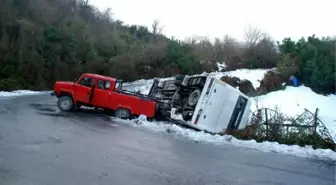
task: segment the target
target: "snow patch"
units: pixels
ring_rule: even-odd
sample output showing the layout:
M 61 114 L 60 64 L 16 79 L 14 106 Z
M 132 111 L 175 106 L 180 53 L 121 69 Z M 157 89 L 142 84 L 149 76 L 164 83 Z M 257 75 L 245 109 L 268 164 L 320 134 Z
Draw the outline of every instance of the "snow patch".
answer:
M 255 70 L 247 69 L 236 69 L 238 70 L 223 72 L 218 72 L 216 73 L 216 77 L 220 79 L 223 76 L 237 77 L 243 80 L 249 80 L 253 85 L 253 86 L 255 89 L 259 87 L 260 86 L 260 82 L 263 78 L 265 74 L 269 71 L 275 70 L 273 69 L 253 69 Z
M 25 95 L 33 95 L 42 94 L 50 92 L 51 91 L 38 91 L 22 90 L 16 90 L 18 91 L 13 91 L 9 92 L 5 91 L 0 91 L 0 97 L 13 97 Z
M 138 80 L 135 80 L 137 81 L 123 83 L 123 85 L 127 86 L 134 85 L 140 85 L 149 84 L 153 84 L 154 80 L 155 79 L 142 79 Z M 174 79 L 174 77 L 168 77 L 166 78 L 156 78 L 160 81 L 164 81 L 167 80 Z
M 130 85 L 145 84 L 150 82 L 153 83 L 153 79 L 146 79 L 148 80 L 144 79 L 139 79 L 141 80 L 137 80 L 132 82 L 126 82 L 122 84 L 125 85 Z
M 255 89 L 259 87 L 260 86 L 260 82 L 268 71 L 274 70 L 274 68 L 272 69 L 253 69 L 255 70 L 249 69 L 238 69 L 233 71 L 221 72 L 215 72 L 213 73 L 216 78 L 219 79 L 223 76 L 237 77 L 243 80 L 245 79 L 251 81 Z M 124 83 L 125 90 L 126 89 L 130 89 L 131 85 L 134 91 L 135 90 L 139 90 L 140 92 L 144 92 L 149 91 L 150 88 L 153 83 L 153 79 L 149 79 L 145 80 L 146 79 L 142 79 L 132 82 L 128 83 Z M 158 78 L 159 81 L 171 80 L 175 78 L 173 77 L 170 77 L 166 78 Z M 192 77 L 195 76 L 206 75 L 210 73 L 203 72 L 202 74 L 191 75 Z M 219 62 L 218 64 L 219 66 L 226 67 L 225 63 L 220 64 Z
M 317 107 L 319 110 L 318 115 L 320 120 L 324 123 L 331 135 L 334 141 L 336 141 L 336 116 L 335 112 L 336 108 L 336 95 L 331 95 L 325 96 L 317 94 L 308 87 L 304 86 L 295 87 L 287 86 L 285 90 L 281 90 L 269 93 L 265 95 L 260 96 L 253 98 L 254 105 L 251 107 L 253 112 L 257 110 L 257 108 L 267 108 L 275 110 L 276 109 L 286 116 L 292 117 L 296 117 L 304 112 L 305 108 L 314 114 Z
M 126 124 L 156 132 L 173 134 L 175 136 L 179 137 L 183 137 L 194 141 L 210 143 L 217 145 L 228 145 L 247 148 L 254 149 L 265 152 L 273 152 L 300 157 L 313 158 L 321 160 L 329 160 L 336 161 L 336 153 L 329 149 L 316 149 L 316 150 L 309 146 L 303 147 L 296 145 L 287 145 L 281 144 L 274 142 L 266 142 L 258 143 L 254 140 L 250 140 L 246 141 L 237 139 L 229 135 L 219 136 L 221 135 L 213 135 L 203 132 L 199 132 L 192 130 L 184 128 L 174 124 L 170 124 L 162 122 L 148 122 L 145 116 L 141 116 L 137 119 L 133 120 L 123 120 L 117 119 L 117 121 Z

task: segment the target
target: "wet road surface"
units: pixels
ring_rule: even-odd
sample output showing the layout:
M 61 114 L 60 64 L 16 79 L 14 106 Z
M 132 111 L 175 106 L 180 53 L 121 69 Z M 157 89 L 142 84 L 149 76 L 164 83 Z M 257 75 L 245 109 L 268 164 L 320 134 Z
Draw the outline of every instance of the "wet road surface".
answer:
M 205 184 L 242 185 L 281 185 L 285 184 L 294 185 L 335 185 L 335 164 L 331 162 L 326 162 L 294 157 L 273 153 L 265 153 L 258 151 L 230 146 L 215 146 L 172 137 L 168 134 L 161 134 L 147 131 L 116 122 L 102 114 L 82 112 L 72 113 L 59 113 L 56 106 L 56 99 L 47 95 L 27 96 L 12 98 L 0 98 L 0 185 L 123 185 L 162 185 L 166 184 L 179 185 L 201 185 Z

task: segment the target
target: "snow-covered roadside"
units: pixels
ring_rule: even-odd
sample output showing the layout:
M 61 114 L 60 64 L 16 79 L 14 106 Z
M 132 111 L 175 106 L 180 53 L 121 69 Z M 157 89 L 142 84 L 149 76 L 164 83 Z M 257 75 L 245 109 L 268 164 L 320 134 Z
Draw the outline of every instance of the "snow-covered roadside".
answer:
M 13 91 L 9 92 L 5 91 L 0 91 L 0 97 L 13 97 L 26 95 L 30 95 L 45 94 L 51 92 L 49 91 L 38 91 L 22 90 L 16 90 L 18 91 Z
M 321 160 L 336 161 L 336 152 L 329 149 L 316 149 L 316 150 L 311 147 L 302 147 L 295 145 L 288 145 L 280 144 L 276 142 L 266 142 L 258 143 L 254 140 L 250 140 L 246 141 L 237 139 L 229 135 L 219 136 L 221 135 L 212 135 L 207 133 L 194 131 L 189 129 L 183 128 L 177 125 L 160 122 L 147 122 L 145 116 L 141 116 L 137 119 L 133 120 L 123 120 L 115 118 L 111 118 L 121 123 L 142 128 L 156 132 L 173 134 L 176 137 L 183 137 L 194 141 L 210 143 L 217 145 L 229 145 L 246 148 L 259 150 L 265 152 L 272 152 L 299 157 L 312 158 Z

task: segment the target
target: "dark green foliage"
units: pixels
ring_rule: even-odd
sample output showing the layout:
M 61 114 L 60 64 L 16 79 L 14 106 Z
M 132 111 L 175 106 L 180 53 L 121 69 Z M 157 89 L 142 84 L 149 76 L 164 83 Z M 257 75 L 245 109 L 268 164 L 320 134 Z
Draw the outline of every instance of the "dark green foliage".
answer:
M 277 62 L 277 69 L 276 69 L 283 81 L 288 82 L 289 82 L 290 76 L 299 74 L 299 62 L 289 54 L 281 54 Z
M 181 72 L 187 74 L 201 72 L 198 57 L 188 50 L 183 43 L 169 39 L 157 33 L 153 33 L 145 26 L 125 26 L 121 21 L 112 19 L 110 10 L 100 12 L 86 1 L 74 0 L 63 1 L 59 0 L 12 0 L 12 1 L 0 1 L 0 90 L 11 90 L 23 88 L 36 89 L 47 89 L 52 87 L 54 80 L 71 80 L 84 72 L 90 72 L 112 76 L 130 81 L 142 77 L 146 78 L 171 75 Z M 151 42 L 155 40 L 155 44 Z
M 293 41 L 288 38 L 284 39 L 280 45 L 279 43 L 280 51 L 287 56 L 287 62 L 281 62 L 282 64 L 287 63 L 288 69 L 290 70 L 282 70 L 285 71 L 291 71 L 295 72 L 294 75 L 296 75 L 303 84 L 310 87 L 317 92 L 326 94 L 331 93 L 335 93 L 335 50 L 336 38 L 317 38 L 313 35 L 306 40 L 302 39 L 296 42 Z M 292 64 L 296 62 L 294 61 L 299 61 L 299 64 Z M 296 65 L 300 66 L 298 70 L 296 70 Z M 293 63 L 288 62 L 291 59 Z
M 0 90 L 10 90 L 23 88 L 32 89 L 50 89 L 56 80 L 72 80 L 84 72 L 89 72 L 107 75 L 130 81 L 142 78 L 163 77 L 178 74 L 193 74 L 205 71 L 209 72 L 217 70 L 216 62 L 223 61 L 228 65 L 227 69 L 248 68 L 270 68 L 279 66 L 283 79 L 293 74 L 297 76 L 301 82 L 319 92 L 326 93 L 335 92 L 335 39 L 310 37 L 306 40 L 293 41 L 289 38 L 284 39 L 279 45 L 280 55 L 277 51 L 277 47 L 272 39 L 262 34 L 250 35 L 253 42 L 243 46 L 233 38 L 227 36 L 222 40 L 217 38 L 213 44 L 207 37 L 193 38 L 182 42 L 173 38 L 168 38 L 161 34 L 159 30 L 160 25 L 152 30 L 145 26 L 131 25 L 126 25 L 121 21 L 113 19 L 110 9 L 100 11 L 85 0 L 1 0 L 0 4 Z M 292 65 L 291 61 L 295 61 L 295 65 Z
M 179 69 L 180 69 L 182 74 L 189 74 L 189 75 L 201 72 L 202 69 L 199 60 L 199 58 L 191 53 L 188 53 L 188 46 L 184 44 L 174 40 L 172 40 L 168 42 L 167 52 L 166 54 L 168 62 L 176 64 Z

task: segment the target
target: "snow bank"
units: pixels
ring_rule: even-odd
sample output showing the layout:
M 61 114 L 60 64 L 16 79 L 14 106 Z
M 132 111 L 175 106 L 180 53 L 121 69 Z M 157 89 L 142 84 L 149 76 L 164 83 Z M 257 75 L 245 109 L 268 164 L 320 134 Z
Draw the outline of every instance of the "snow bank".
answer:
M 243 80 L 244 79 L 249 80 L 253 84 L 254 88 L 258 88 L 260 86 L 260 82 L 263 78 L 266 72 L 275 69 L 257 69 L 253 70 L 249 69 L 239 69 L 237 70 L 225 72 L 215 72 L 215 77 L 219 79 L 223 76 L 237 77 Z M 136 86 L 136 90 L 137 89 L 141 88 L 140 92 L 141 91 L 145 91 L 145 89 L 142 89 L 146 85 L 149 89 L 153 83 L 153 79 L 149 79 L 145 80 L 146 79 L 142 79 L 132 82 L 128 83 L 124 83 L 124 87 L 131 86 Z M 174 77 L 169 77 L 167 78 L 157 78 L 161 81 L 174 79 Z M 221 68 L 225 68 L 226 67 L 225 63 L 222 64 L 218 63 L 218 64 Z M 191 76 L 205 75 L 209 73 L 203 72 L 205 73 L 200 74 L 192 75 Z
M 324 123 L 331 135 L 334 141 L 336 141 L 336 96 L 334 95 L 325 96 L 317 94 L 309 88 L 304 86 L 296 87 L 291 87 L 289 86 L 284 90 L 273 92 L 254 98 L 254 104 L 252 107 L 252 112 L 256 111 L 256 105 L 259 108 L 263 108 L 278 109 L 283 114 L 291 117 L 295 117 L 299 114 L 303 113 L 305 108 L 314 113 L 316 108 L 319 108 L 319 119 Z M 260 81 L 263 77 L 266 72 L 275 69 L 257 69 L 255 70 L 243 69 L 233 71 L 225 72 L 216 72 L 216 78 L 220 78 L 225 75 L 238 77 L 241 79 L 246 79 L 250 80 L 255 88 L 259 87 Z M 153 80 L 143 80 L 138 82 L 137 82 L 134 89 L 139 91 L 143 94 L 148 94 L 150 88 L 152 84 Z M 140 82 L 145 82 L 141 86 Z M 166 79 L 172 79 L 170 78 L 163 78 Z
M 16 91 L 8 92 L 4 91 L 0 91 L 0 97 L 12 97 L 16 96 L 29 95 L 33 95 L 47 93 L 50 91 L 38 91 L 22 90 L 18 90 Z
M 329 160 L 336 161 L 336 153 L 329 149 L 319 149 L 315 150 L 311 147 L 302 147 L 295 145 L 290 146 L 281 144 L 274 142 L 266 142 L 258 143 L 254 140 L 245 141 L 237 139 L 229 135 L 219 136 L 221 135 L 212 135 L 207 133 L 194 131 L 195 130 L 186 129 L 174 124 L 169 124 L 161 122 L 147 122 L 145 116 L 140 116 L 139 118 L 131 121 L 122 120 L 118 119 L 118 122 L 133 126 L 142 128 L 156 132 L 166 133 L 170 133 L 178 137 L 183 137 L 194 141 L 210 143 L 217 145 L 230 145 L 247 148 L 254 149 L 265 152 L 274 152 L 289 155 L 295 156 L 299 157 L 316 158 L 320 160 Z
M 139 80 L 138 80 L 131 82 L 124 83 L 123 85 L 127 86 L 132 85 L 139 85 L 152 84 L 154 80 L 152 79 L 141 79 Z M 173 77 L 169 77 L 165 78 L 157 78 L 161 81 L 168 80 L 175 78 Z
M 153 79 L 146 79 L 148 80 L 144 79 L 139 79 L 141 80 L 135 80 L 137 81 L 123 83 L 123 85 L 135 85 L 140 84 L 153 83 Z
M 273 70 L 275 69 L 253 69 L 255 70 L 247 69 L 236 69 L 238 70 L 223 72 L 217 72 L 216 75 L 217 78 L 221 78 L 223 76 L 237 77 L 243 80 L 244 79 L 251 81 L 255 89 L 259 87 L 260 86 L 260 82 L 263 78 L 266 72 Z
M 319 110 L 318 115 L 320 119 L 325 125 L 329 131 L 335 142 L 336 140 L 336 96 L 334 95 L 325 96 L 317 94 L 307 87 L 303 86 L 295 87 L 287 86 L 285 90 L 281 90 L 273 92 L 254 98 L 254 104 L 252 107 L 252 111 L 254 111 L 258 108 L 265 108 L 276 109 L 286 116 L 295 117 L 304 112 L 305 108 L 313 113 L 314 113 L 317 107 Z
M 147 84 L 143 86 L 141 86 L 139 87 L 134 89 L 135 91 L 139 91 L 140 93 L 144 95 L 148 95 L 151 87 L 153 85 L 151 84 Z
M 149 92 L 151 87 L 152 87 L 154 80 L 155 79 L 150 79 L 146 80 L 142 79 L 143 80 L 140 80 L 128 83 L 124 83 L 123 85 L 123 89 L 135 92 L 140 92 L 141 94 L 148 95 Z M 175 77 L 171 77 L 167 78 L 158 78 L 160 82 L 162 82 L 166 80 L 170 80 L 174 78 Z

